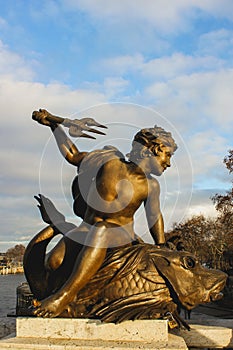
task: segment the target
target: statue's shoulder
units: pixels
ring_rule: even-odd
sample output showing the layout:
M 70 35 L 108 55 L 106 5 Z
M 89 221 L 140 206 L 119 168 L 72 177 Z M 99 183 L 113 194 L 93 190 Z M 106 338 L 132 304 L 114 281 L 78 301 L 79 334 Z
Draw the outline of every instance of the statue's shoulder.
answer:
M 157 179 L 151 176 L 150 179 L 149 177 L 147 182 L 148 188 L 148 194 L 152 196 L 157 195 L 159 195 L 160 191 L 160 185 Z
M 105 146 L 101 149 L 94 150 L 88 153 L 84 158 L 80 164 L 79 169 L 79 171 L 83 171 L 94 167 L 99 169 L 100 167 L 108 161 L 114 159 L 125 160 L 125 157 L 123 153 L 119 151 L 116 147 L 110 145 L 106 145 L 108 146 Z

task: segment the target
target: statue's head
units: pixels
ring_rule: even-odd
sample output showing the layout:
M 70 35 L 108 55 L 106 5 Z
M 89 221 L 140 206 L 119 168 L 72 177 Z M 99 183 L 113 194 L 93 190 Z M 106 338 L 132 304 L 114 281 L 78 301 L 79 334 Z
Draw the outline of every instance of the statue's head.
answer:
M 156 156 L 158 147 L 170 147 L 173 153 L 177 150 L 177 146 L 170 132 L 165 131 L 164 129 L 155 125 L 153 128 L 149 128 L 141 129 L 134 137 L 132 144 L 132 148 L 129 157 L 130 160 L 135 162 L 146 157 L 150 157 L 152 153 Z

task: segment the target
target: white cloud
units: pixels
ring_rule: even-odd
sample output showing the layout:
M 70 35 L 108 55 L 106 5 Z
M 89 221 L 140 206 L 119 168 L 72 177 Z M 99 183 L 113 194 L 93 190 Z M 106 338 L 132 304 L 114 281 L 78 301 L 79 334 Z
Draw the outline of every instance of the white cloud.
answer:
M 231 0 L 204 0 L 206 1 L 198 0 L 172 0 L 158 0 L 154 1 L 148 0 L 133 0 L 115 1 L 101 0 L 97 1 L 93 0 L 63 0 L 63 5 L 72 9 L 78 9 L 89 13 L 93 18 L 104 19 L 109 22 L 116 23 L 123 20 L 126 21 L 144 21 L 154 27 L 166 32 L 171 32 L 175 34 L 184 29 L 189 25 L 189 20 L 195 18 L 195 11 L 203 11 L 210 15 L 218 17 L 225 17 L 232 21 L 233 5 Z
M 9 50 L 9 48 L 0 41 L 0 75 L 2 76 L 9 77 L 13 78 L 17 80 L 32 80 L 32 79 L 35 75 L 33 69 L 31 68 L 29 63 L 21 56 Z
M 104 80 L 104 88 L 106 92 L 106 97 L 107 95 L 108 99 L 114 98 L 119 94 L 117 93 L 122 93 L 126 89 L 129 84 L 130 83 L 126 80 L 122 78 L 113 78 L 109 77 Z
M 192 157 L 193 166 L 196 185 L 201 187 L 212 188 L 216 185 L 217 181 L 220 176 L 217 174 L 222 174 L 224 168 L 222 162 L 223 157 L 227 151 L 229 145 L 227 144 L 226 139 L 220 136 L 217 129 L 216 130 L 212 129 L 194 133 L 190 139 L 188 144 Z
M 232 98 L 233 86 L 233 69 L 224 70 L 219 72 L 215 75 L 212 75 L 208 89 L 209 100 L 204 109 L 204 112 L 209 116 L 213 117 L 220 127 L 228 131 L 232 130 L 233 126 L 233 102 Z
M 188 75 L 179 76 L 170 80 L 166 83 L 156 83 L 149 86 L 145 89 L 145 94 L 150 100 L 154 100 L 159 109 L 163 114 L 179 123 L 180 130 L 190 130 L 191 127 L 212 127 L 214 122 L 221 130 L 228 130 L 232 128 L 233 112 L 232 103 L 233 73 L 233 69 L 223 69 L 216 72 L 202 73 L 196 73 Z M 184 123 L 184 117 L 190 123 Z
M 119 75 L 123 75 L 127 72 L 132 71 L 136 71 L 136 72 L 141 70 L 144 62 L 144 58 L 143 55 L 139 54 L 134 54 L 136 55 L 129 55 L 117 56 L 107 59 L 103 59 L 100 63 L 101 67 L 106 70 L 112 74 L 114 73 Z
M 198 72 L 202 71 L 204 72 L 213 70 L 216 71 L 224 65 L 224 61 L 214 57 L 198 56 L 185 55 L 181 53 L 173 53 L 171 56 L 163 57 L 151 60 L 145 63 L 142 67 L 142 73 L 147 76 L 153 78 L 165 80 L 174 78 L 180 76 L 184 75 L 188 75 L 194 72 Z
M 223 57 L 227 55 L 232 55 L 233 51 L 233 31 L 224 28 L 205 33 L 200 36 L 198 46 L 198 51 L 203 55 L 211 55 Z
M 168 1 L 160 0 L 155 1 L 147 0 L 126 0 L 123 2 L 101 0 L 97 2 L 93 0 L 69 0 L 63 2 L 68 6 L 88 12 L 92 17 L 100 19 L 104 18 L 107 22 L 118 23 L 123 20 L 123 21 L 134 22 L 138 20 L 145 20 L 150 23 L 153 27 L 158 27 L 161 29 L 167 30 L 176 25 L 177 29 L 181 27 L 184 23 L 184 16 L 180 16 L 180 10 L 184 8 L 184 2 L 180 0 L 166 3 Z
M 157 59 L 146 60 L 141 53 L 117 57 L 102 61 L 103 73 L 103 84 L 92 82 L 86 85 L 86 89 L 73 90 L 68 86 L 58 82 L 51 82 L 46 85 L 31 80 L 35 77 L 34 63 L 25 61 L 23 57 L 11 51 L 4 44 L 0 43 L 1 126 L 3 131 L 1 138 L 1 153 L 3 196 L 4 233 L 11 231 L 22 239 L 37 231 L 39 220 L 36 208 L 32 208 L 32 197 L 38 188 L 53 199 L 54 194 L 64 200 L 68 194 L 73 172 L 62 173 L 60 155 L 53 140 L 48 146 L 42 168 L 38 170 L 43 148 L 50 135 L 50 131 L 30 120 L 32 111 L 41 107 L 46 108 L 55 114 L 67 116 L 74 113 L 86 108 L 117 97 L 135 82 L 140 86 L 141 99 L 145 105 L 150 104 L 164 114 L 168 120 L 140 107 L 136 108 L 108 106 L 90 109 L 92 116 L 101 122 L 105 121 L 116 125 L 117 129 L 109 130 L 106 138 L 98 139 L 97 146 L 116 142 L 124 152 L 129 150 L 130 140 L 136 128 L 158 124 L 175 134 L 177 140 L 176 128 L 184 135 L 184 144 L 178 137 L 179 149 L 174 157 L 175 163 L 166 179 L 160 179 L 164 190 L 163 208 L 167 225 L 182 217 L 187 209 L 191 183 L 191 170 L 184 149 L 185 144 L 188 145 L 193 160 L 195 177 L 202 185 L 205 178 L 213 182 L 218 178 L 223 166 L 221 161 L 228 148 L 226 139 L 219 136 L 219 130 L 232 130 L 232 92 L 233 70 L 225 68 L 225 61 L 212 57 L 194 56 L 177 53 Z M 190 5 L 197 6 L 217 15 L 220 2 L 212 1 L 189 1 L 169 1 L 169 6 L 163 1 L 150 1 L 146 7 L 145 1 L 130 2 L 126 0 L 123 7 L 121 2 L 89 1 L 76 1 L 78 6 L 98 17 L 109 16 L 109 22 L 114 16 L 116 21 L 122 16 L 126 19 L 130 16 L 130 20 L 146 20 L 153 26 L 160 26 L 167 31 L 177 25 L 177 30 L 186 25 L 184 12 L 192 10 Z M 223 41 L 218 50 L 231 42 L 231 32 L 218 32 L 203 36 L 200 42 L 200 50 L 204 54 L 205 41 L 212 40 L 213 45 L 217 46 L 217 38 Z M 202 204 L 192 203 L 190 214 L 201 209 L 208 210 L 206 193 L 198 197 Z M 52 5 L 50 15 L 56 15 L 57 9 Z M 83 141 L 83 149 L 91 144 Z M 222 1 L 221 8 L 225 6 L 229 1 Z M 134 78 L 130 80 L 129 73 L 134 73 Z M 174 212 L 177 196 L 179 200 Z M 40 184 L 38 177 L 41 169 Z
M 5 250 L 20 241 L 27 236 L 35 234 L 42 227 L 34 200 L 33 195 L 43 189 L 45 194 L 52 194 L 51 199 L 58 195 L 62 196 L 65 205 L 64 195 L 69 191 L 70 183 L 70 176 L 69 171 L 63 170 L 63 174 L 58 174 L 59 162 L 55 163 L 59 155 L 59 150 L 54 151 L 55 143 L 50 144 L 51 148 L 43 162 L 42 177 L 40 179 L 40 163 L 45 145 L 51 135 L 50 131 L 31 120 L 32 111 L 41 107 L 46 108 L 55 114 L 67 116 L 82 109 L 107 100 L 104 94 L 92 89 L 74 90 L 65 85 L 58 83 L 45 84 L 33 82 L 34 71 L 26 61 L 19 55 L 12 52 L 0 42 L 0 81 L 1 91 L 0 95 L 1 115 L 1 136 L 0 140 L 1 146 L 0 158 L 2 169 L 0 180 L 1 186 L 1 204 L 0 209 L 2 218 L 0 250 Z M 67 204 L 65 213 L 70 212 L 71 206 Z M 61 185 L 61 180 L 65 183 L 66 177 L 69 184 Z M 74 176 L 75 169 L 73 169 L 72 175 Z M 49 170 L 45 175 L 43 171 Z
M 219 214 L 218 213 L 215 208 L 214 204 L 211 199 L 211 197 L 216 193 L 220 193 L 221 191 L 220 190 L 216 188 L 217 189 L 194 189 L 193 191 L 191 200 L 189 208 L 187 208 L 186 214 L 184 219 L 190 218 L 191 216 L 196 215 L 203 215 L 207 217 L 215 217 Z
M 211 56 L 192 56 L 176 52 L 169 56 L 165 56 L 147 61 L 142 55 L 120 56 L 107 59 L 100 62 L 100 67 L 104 68 L 106 73 L 110 72 L 115 75 L 118 80 L 122 76 L 127 78 L 131 86 L 136 89 L 140 85 L 140 92 L 145 101 L 154 99 L 157 107 L 161 108 L 166 100 L 166 105 L 172 105 L 172 108 L 182 116 L 195 110 L 201 108 L 206 111 L 206 106 L 214 101 L 217 104 L 220 98 L 225 100 L 224 106 L 230 110 L 231 99 L 229 95 L 232 89 L 231 84 L 231 69 L 226 67 L 230 64 L 222 59 Z M 217 90 L 218 97 L 213 96 L 215 86 Z M 205 90 L 205 94 L 199 92 Z M 167 104 L 168 100 L 173 102 Z M 134 81 L 134 76 L 138 77 Z M 221 90 L 218 89 L 221 85 Z M 190 108 L 191 106 L 196 108 Z
M 232 89 L 233 73 L 231 69 L 222 69 L 222 70 L 207 73 L 203 72 L 187 75 L 178 76 L 165 82 L 158 82 L 145 89 L 144 94 L 163 115 L 174 124 L 183 136 L 186 145 L 191 156 L 194 176 L 194 183 L 195 187 L 212 189 L 226 186 L 227 178 L 222 161 L 228 149 L 233 147 L 230 141 L 230 134 L 233 127 Z M 174 157 L 179 163 L 179 169 L 184 173 L 186 168 L 181 165 L 186 164 L 182 158 L 182 146 L 178 150 Z M 208 197 L 204 201 L 208 208 L 208 212 L 212 212 L 212 203 L 208 204 Z M 198 204 L 191 209 L 196 213 L 201 210 Z M 229 133 L 229 139 L 226 137 Z
M 232 21 L 233 17 L 232 18 L 233 10 L 233 4 L 231 0 L 221 0 L 223 1 L 215 0 L 204 0 L 206 1 L 198 0 L 192 0 L 192 2 L 193 6 L 197 5 L 197 7 L 203 11 L 206 11 L 207 13 L 219 18 L 226 18 L 231 21 Z
M 99 91 L 81 89 L 79 90 L 71 90 L 68 86 L 57 83 L 52 83 L 47 85 L 35 82 L 17 81 L 4 77 L 5 78 L 0 78 L 2 93 L 0 96 L 1 110 L 1 118 L 3 122 L 9 124 L 20 122 L 27 123 L 33 110 L 46 107 L 49 110 L 59 113 L 65 113 L 66 117 L 68 113 L 76 112 L 80 109 L 90 106 L 90 104 L 94 104 L 104 102 L 106 101 L 104 94 L 97 92 Z M 6 117 L 7 114 L 8 120 Z

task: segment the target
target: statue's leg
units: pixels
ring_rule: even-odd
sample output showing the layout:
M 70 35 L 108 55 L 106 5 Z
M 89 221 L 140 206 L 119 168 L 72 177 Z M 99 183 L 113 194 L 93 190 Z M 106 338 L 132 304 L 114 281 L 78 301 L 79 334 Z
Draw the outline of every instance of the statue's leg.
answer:
M 62 263 L 64 258 L 66 249 L 65 244 L 65 242 L 63 238 L 61 238 L 61 240 L 56 244 L 54 248 L 50 249 L 52 250 L 48 252 L 45 257 L 45 267 L 47 271 L 53 271 L 59 268 L 59 267 Z
M 81 250 L 78 254 L 72 268 L 72 271 L 67 280 L 58 291 L 47 298 L 41 301 L 41 303 L 34 312 L 35 315 L 45 317 L 55 317 L 59 315 L 67 309 L 69 303 L 73 301 L 76 296 L 78 296 L 78 292 L 88 283 L 102 265 L 106 256 L 106 252 L 108 247 L 113 245 L 111 240 L 116 237 L 116 244 L 120 244 L 122 241 L 122 235 L 127 236 L 123 229 L 107 222 L 102 221 L 95 224 L 91 229 L 89 233 L 85 233 L 86 238 L 85 243 Z M 68 232 L 67 237 L 74 241 L 75 239 L 75 235 L 79 236 L 80 234 L 79 228 L 72 230 L 71 236 Z M 123 240 L 124 242 L 125 236 Z

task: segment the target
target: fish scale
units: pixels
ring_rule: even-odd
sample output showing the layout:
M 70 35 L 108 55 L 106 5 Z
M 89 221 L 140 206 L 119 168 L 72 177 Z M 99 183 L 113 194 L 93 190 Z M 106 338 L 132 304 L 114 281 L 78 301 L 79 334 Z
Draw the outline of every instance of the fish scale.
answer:
M 165 281 L 161 284 L 161 277 L 157 275 L 158 282 L 160 283 L 156 283 L 156 281 L 150 281 L 145 278 L 141 275 L 139 271 L 137 271 L 128 275 L 123 278 L 118 280 L 111 283 L 105 288 L 103 289 L 101 293 L 104 298 L 112 299 L 128 296 L 135 294 L 146 293 L 152 293 L 157 290 L 160 290 L 166 288 Z

